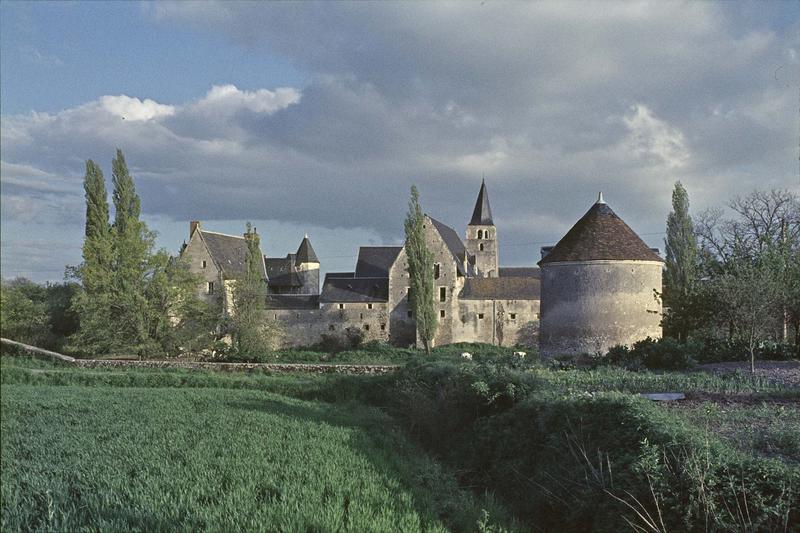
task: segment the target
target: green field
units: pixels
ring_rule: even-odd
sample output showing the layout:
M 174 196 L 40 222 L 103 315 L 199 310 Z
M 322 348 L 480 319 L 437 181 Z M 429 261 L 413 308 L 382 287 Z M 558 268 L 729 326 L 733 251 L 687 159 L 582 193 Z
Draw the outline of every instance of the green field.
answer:
M 702 373 L 632 372 L 617 368 L 555 370 L 506 357 L 484 355 L 482 364 L 442 360 L 408 365 L 395 374 L 380 376 L 317 374 L 224 373 L 170 369 L 83 369 L 22 357 L 0 357 L 2 384 L 2 530 L 189 530 L 378 531 L 622 530 L 664 523 L 662 530 L 792 530 L 800 527 L 800 447 L 799 390 L 742 375 L 715 376 Z M 680 390 L 699 397 L 683 404 L 663 405 L 643 400 L 637 392 Z

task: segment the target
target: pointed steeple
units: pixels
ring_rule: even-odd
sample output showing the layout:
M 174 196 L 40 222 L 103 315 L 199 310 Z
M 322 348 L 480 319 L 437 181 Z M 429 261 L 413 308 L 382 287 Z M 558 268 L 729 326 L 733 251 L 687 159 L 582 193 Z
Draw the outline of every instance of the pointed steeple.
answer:
M 469 225 L 494 225 L 489 202 L 488 194 L 485 183 L 485 180 L 482 180 L 480 191 L 477 199 L 471 220 Z
M 298 266 L 303 263 L 320 263 L 311 244 L 307 234 L 306 234 L 301 243 L 297 251 L 295 264 Z

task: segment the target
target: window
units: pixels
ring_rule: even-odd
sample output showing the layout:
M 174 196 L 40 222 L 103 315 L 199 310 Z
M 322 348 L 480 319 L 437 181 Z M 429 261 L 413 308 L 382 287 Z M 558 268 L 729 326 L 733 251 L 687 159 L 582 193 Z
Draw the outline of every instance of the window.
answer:
M 207 262 L 206 260 L 202 260 L 201 262 L 201 266 L 204 270 L 207 266 Z
M 482 242 L 479 246 L 479 250 L 482 251 L 484 251 L 484 245 Z
M 409 302 L 411 299 L 411 288 L 409 287 L 407 287 L 407 298 Z
M 444 302 L 446 301 L 447 289 L 446 287 L 440 287 L 439 290 L 439 298 L 440 302 Z
M 370 325 L 365 323 L 363 327 L 364 331 L 369 331 L 370 329 Z
M 407 310 L 407 316 L 408 318 L 412 318 L 413 316 L 413 312 L 409 310 L 408 312 Z
M 478 315 L 478 319 L 484 319 L 484 313 L 479 313 Z
M 386 327 L 386 324 L 381 324 L 380 327 L 381 331 L 385 331 Z
M 213 281 L 209 281 L 208 283 L 207 281 L 207 292 L 208 294 L 212 294 L 214 291 L 214 283 Z
M 445 310 L 440 310 L 440 316 L 441 318 L 445 318 L 446 317 L 446 313 Z
M 434 263 L 434 279 L 439 279 L 440 275 L 440 264 L 438 263 Z
M 328 328 L 330 332 L 335 330 L 335 325 L 331 324 L 330 324 Z
M 534 318 L 538 320 L 539 318 L 539 313 L 535 313 Z
M 345 309 L 345 304 L 341 303 L 339 304 L 338 305 L 338 309 Z
M 477 237 L 478 239 L 482 239 L 483 237 L 483 230 L 478 230 Z
M 363 313 L 362 313 L 360 313 L 360 319 L 362 319 L 363 321 L 364 315 Z
M 373 309 L 373 304 L 369 303 L 367 305 L 367 309 L 371 309 L 369 310 Z
M 510 319 L 512 320 L 516 320 L 516 314 L 514 313 L 510 313 Z

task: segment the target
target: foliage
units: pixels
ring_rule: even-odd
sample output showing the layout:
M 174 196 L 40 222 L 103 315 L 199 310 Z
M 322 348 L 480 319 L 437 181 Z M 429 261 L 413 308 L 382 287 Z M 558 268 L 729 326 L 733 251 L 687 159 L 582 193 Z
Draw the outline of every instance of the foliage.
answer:
M 71 303 L 78 287 L 72 283 L 68 283 L 40 285 L 23 278 L 18 278 L 11 281 L 4 281 L 0 290 L 2 301 L 0 309 L 2 335 L 7 338 L 53 350 L 59 350 L 63 348 L 66 338 L 77 330 L 78 324 L 77 316 L 71 308 Z
M 482 517 L 480 500 L 458 488 L 454 478 L 393 428 L 389 420 L 377 410 L 354 406 L 346 408 L 295 400 L 256 391 L 237 391 L 206 389 L 119 389 L 76 387 L 55 388 L 5 385 L 2 397 L 2 530 L 260 530 L 266 523 L 280 530 L 435 531 L 470 529 Z
M 263 357 L 275 348 L 278 336 L 277 323 L 268 319 L 265 311 L 266 287 L 263 262 L 260 246 L 260 239 L 258 233 L 254 231 L 248 221 L 245 236 L 247 247 L 246 267 L 244 275 L 239 279 L 235 280 L 233 288 L 233 308 L 230 318 L 230 324 L 235 351 L 239 357 Z
M 419 202 L 419 194 L 416 186 L 412 186 L 408 212 L 404 224 L 406 241 L 405 250 L 407 258 L 410 288 L 410 303 L 416 324 L 418 338 L 422 341 L 427 354 L 430 355 L 431 345 L 436 333 L 437 325 L 437 319 L 434 303 L 433 255 L 427 246 L 425 236 L 425 217 Z
M 681 342 L 676 339 L 667 337 L 660 339 L 653 339 L 649 337 L 637 342 L 631 347 L 617 345 L 609 349 L 605 357 L 601 359 L 602 363 L 616 365 L 631 370 L 638 370 L 642 368 L 653 369 L 676 370 L 688 369 L 693 366 L 702 350 L 702 343 L 691 339 L 685 342 Z
M 692 220 L 689 214 L 689 196 L 679 180 L 675 185 L 672 196 L 673 211 L 667 217 L 667 234 L 665 241 L 666 261 L 664 275 L 664 291 L 662 295 L 662 301 L 665 307 L 664 326 L 667 334 L 673 334 L 680 340 L 686 340 L 688 333 L 699 325 L 697 314 L 692 312 L 696 308 L 695 293 L 698 276 L 698 250 Z

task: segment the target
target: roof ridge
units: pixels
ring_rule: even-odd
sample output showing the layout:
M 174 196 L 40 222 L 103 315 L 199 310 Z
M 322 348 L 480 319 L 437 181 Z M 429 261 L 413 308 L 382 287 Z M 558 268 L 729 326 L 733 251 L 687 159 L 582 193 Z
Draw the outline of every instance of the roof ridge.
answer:
M 244 236 L 238 235 L 240 236 L 228 234 L 220 232 L 213 231 L 207 230 L 201 228 L 198 230 L 202 233 L 207 233 L 224 236 L 229 237 L 236 238 L 244 240 Z

